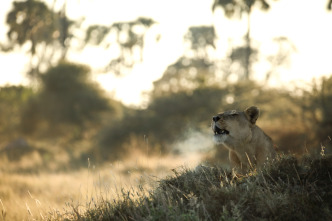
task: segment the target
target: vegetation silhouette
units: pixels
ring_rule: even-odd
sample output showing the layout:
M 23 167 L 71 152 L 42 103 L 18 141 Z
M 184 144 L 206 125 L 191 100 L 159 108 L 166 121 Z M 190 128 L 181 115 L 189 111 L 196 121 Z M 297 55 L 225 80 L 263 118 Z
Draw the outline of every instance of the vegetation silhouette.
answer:
M 38 93 L 30 99 L 25 109 L 22 114 L 22 128 L 25 133 L 32 133 L 37 130 L 44 133 L 47 131 L 50 136 L 54 136 L 56 135 L 55 131 L 63 130 L 67 126 L 75 126 L 78 130 L 82 130 L 88 126 L 94 126 L 90 123 L 98 124 L 102 112 L 108 111 L 112 111 L 112 109 L 109 101 L 103 94 L 100 88 L 89 79 L 90 69 L 86 66 L 63 61 L 56 66 L 51 68 L 41 76 L 41 87 Z
M 67 18 L 65 4 L 59 13 L 56 12 L 42 1 L 28 0 L 26 1 L 14 1 L 12 10 L 7 15 L 6 23 L 9 27 L 7 34 L 8 42 L 0 45 L 0 49 L 7 52 L 12 51 L 16 45 L 20 46 L 22 49 L 24 45 L 31 45 L 27 51 L 30 56 L 29 66 L 27 71 L 29 76 L 34 80 L 38 79 L 40 73 L 44 71 L 52 65 L 56 64 L 60 60 L 66 59 L 68 49 L 72 46 L 70 42 L 74 37 L 73 32 L 74 29 L 79 27 L 81 21 L 73 21 Z
M 31 45 L 28 49 L 32 63 L 31 68 L 37 70 L 39 83 L 32 87 L 2 87 L 0 106 L 6 114 L 12 113 L 11 117 L 1 117 L 2 131 L 8 141 L 23 135 L 37 142 L 37 137 L 58 137 L 69 132 L 80 138 L 86 138 L 83 134 L 88 134 L 90 146 L 82 156 L 98 156 L 103 161 L 122 156 L 128 151 L 128 143 L 136 141 L 141 144 L 133 148 L 142 149 L 146 148 L 147 138 L 150 151 L 166 153 L 171 152 L 174 143 L 184 138 L 188 130 L 193 130 L 208 133 L 211 115 L 226 109 L 241 109 L 254 104 L 261 108 L 262 114 L 259 123 L 270 134 L 281 151 L 299 154 L 308 151 L 319 151 L 322 144 L 329 151 L 331 128 L 330 110 L 331 90 L 331 77 L 325 79 L 300 93 L 292 93 L 286 90 L 268 88 L 254 81 L 250 81 L 250 73 L 248 69 L 245 78 L 239 77 L 237 82 L 230 83 L 228 79 L 229 73 L 235 73 L 229 66 L 218 64 L 214 53 L 217 47 L 216 26 L 196 26 L 190 27 L 184 37 L 185 46 L 183 55 L 166 69 L 162 77 L 154 82 L 153 89 L 148 95 L 149 101 L 144 109 L 125 107 L 119 102 L 105 96 L 100 88 L 90 80 L 91 71 L 88 66 L 71 63 L 60 58 L 66 58 L 67 52 L 73 45 L 71 39 L 75 37 L 73 33 L 75 28 L 81 28 L 79 22 L 68 19 L 65 4 L 58 13 L 41 1 L 28 0 L 13 3 L 13 7 L 7 16 L 8 31 L 7 36 L 10 43 L 2 45 L 2 50 L 9 50 L 16 46 Z M 115 23 L 107 26 L 95 25 L 88 27 L 83 38 L 84 46 L 91 44 L 108 47 L 115 43 L 119 52 L 110 62 L 114 73 L 122 74 L 127 73 L 125 69 L 131 70 L 134 65 L 142 61 L 147 31 L 158 22 L 150 18 L 140 17 L 135 20 Z M 253 7 L 257 6 L 264 11 L 271 7 L 268 1 L 221 1 L 216 0 L 213 5 L 213 10 L 219 7 L 223 8 L 227 16 L 232 17 L 245 13 L 248 17 L 247 46 L 235 49 L 227 58 L 232 64 L 240 60 L 248 68 L 248 61 L 254 57 L 253 52 L 247 53 L 248 48 L 254 50 L 250 41 L 250 18 Z M 277 74 L 281 65 L 288 62 L 292 47 L 286 38 L 280 37 L 276 39 L 282 50 L 274 57 L 270 57 L 272 68 L 266 75 L 267 80 L 271 75 Z M 113 35 L 115 41 L 109 42 L 108 35 Z M 216 148 L 216 156 L 223 155 L 218 153 L 220 148 Z
M 239 1 L 227 0 L 215 0 L 212 7 L 212 11 L 216 11 L 216 8 L 220 7 L 224 10 L 226 17 L 231 18 L 241 18 L 242 14 L 246 14 L 247 18 L 247 32 L 245 38 L 246 46 L 237 48 L 232 52 L 234 58 L 238 59 L 244 68 L 244 79 L 249 80 L 251 76 L 252 56 L 256 54 L 256 50 L 252 48 L 251 29 L 251 15 L 253 7 L 256 6 L 261 10 L 266 11 L 270 9 L 270 2 L 263 0 L 243 0 Z M 240 58 L 239 55 L 243 56 L 243 58 Z
M 84 40 L 85 44 L 100 45 L 106 48 L 112 48 L 111 52 L 119 51 L 115 56 L 112 52 L 110 56 L 111 58 L 109 64 L 106 65 L 106 71 L 111 71 L 117 75 L 122 75 L 126 74 L 131 71 L 134 65 L 143 61 L 143 51 L 145 44 L 145 38 L 148 30 L 156 23 L 153 19 L 144 17 L 140 17 L 135 20 L 126 22 L 116 22 L 108 26 L 100 25 L 93 25 L 89 26 L 86 32 L 86 36 Z M 110 40 L 112 35 L 115 41 Z
M 34 94 L 32 89 L 27 87 L 21 86 L 4 86 L 0 88 L 0 113 L 1 111 L 0 120 L 0 132 L 2 140 L 9 141 L 16 138 L 19 134 L 21 120 L 22 108 Z

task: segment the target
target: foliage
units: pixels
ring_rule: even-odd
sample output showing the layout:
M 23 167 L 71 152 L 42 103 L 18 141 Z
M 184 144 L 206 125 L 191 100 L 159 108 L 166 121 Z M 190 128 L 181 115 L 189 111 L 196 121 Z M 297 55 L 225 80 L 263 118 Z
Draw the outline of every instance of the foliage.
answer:
M 143 110 L 136 110 L 126 111 L 121 119 L 109 123 L 109 125 L 101 131 L 99 138 L 103 152 L 110 151 L 114 156 L 128 151 L 122 147 L 128 141 L 130 137 L 136 137 L 142 140 L 148 136 L 151 151 L 161 151 L 164 153 L 171 151 L 173 144 L 182 139 L 189 130 L 194 131 L 205 131 L 209 130 L 211 117 L 222 111 L 234 109 L 243 110 L 247 107 L 254 104 L 260 108 L 260 117 L 257 123 L 272 139 L 281 152 L 299 154 L 320 150 L 317 140 L 320 140 L 320 135 L 312 133 L 308 133 L 308 127 L 316 128 L 315 121 L 311 121 L 305 117 L 310 113 L 302 114 L 306 112 L 300 104 L 307 104 L 310 108 L 317 107 L 317 113 L 322 109 L 314 104 L 315 99 L 303 100 L 303 97 L 294 95 L 285 90 L 267 88 L 253 82 L 238 82 L 240 83 L 229 84 L 222 87 L 219 86 L 201 87 L 191 90 L 185 88 L 185 84 L 179 91 L 172 92 L 167 90 L 163 91 L 160 84 L 156 89 L 147 108 Z M 225 154 L 224 148 L 216 146 L 214 159 L 209 159 L 218 162 L 225 157 L 219 157 Z M 327 129 L 326 134 L 330 134 Z
M 143 58 L 143 50 L 145 42 L 145 38 L 147 30 L 153 25 L 157 23 L 150 18 L 140 17 L 135 20 L 127 22 L 116 22 L 109 26 L 99 25 L 93 25 L 88 28 L 86 32 L 85 42 L 86 44 L 103 45 L 107 48 L 112 47 L 113 51 L 118 51 L 118 54 L 114 57 L 111 60 L 107 66 L 106 70 L 110 70 L 119 75 L 126 73 L 128 70 L 132 69 L 135 63 L 142 62 Z M 115 42 L 111 40 L 109 39 L 115 39 Z M 113 47 L 115 43 L 117 47 Z M 113 37 L 106 37 L 111 36 Z
M 45 3 L 39 1 L 29 0 L 24 2 L 13 2 L 13 10 L 7 14 L 7 23 L 10 28 L 7 34 L 8 38 L 14 43 L 17 43 L 22 46 L 25 43 L 29 41 L 31 42 L 31 46 L 30 50 L 33 55 L 36 51 L 36 44 L 43 42 L 49 43 L 54 40 L 54 36 L 57 30 L 53 24 L 52 20 L 55 15 L 51 10 L 49 10 Z
M 132 135 L 140 138 L 148 137 L 151 152 L 159 152 L 166 153 L 172 150 L 171 145 L 175 142 L 181 140 L 187 130 L 203 130 L 209 127 L 209 118 L 221 107 L 219 102 L 225 91 L 218 88 L 203 88 L 194 90 L 190 93 L 186 92 L 172 93 L 168 95 L 157 97 L 153 99 L 148 107 L 144 110 L 129 110 L 125 112 L 122 118 L 116 121 L 112 121 L 101 133 L 99 139 L 102 152 L 109 151 L 114 157 L 118 154 L 124 153 L 128 150 L 122 148 L 123 145 Z
M 213 5 L 212 8 L 214 11 L 220 5 L 225 12 L 226 16 L 230 17 L 237 16 L 241 16 L 241 13 L 245 12 L 246 13 L 250 13 L 250 10 L 251 12 L 253 6 L 256 5 L 262 10 L 267 10 L 271 7 L 269 1 L 263 0 L 242 0 L 238 1 L 230 0 L 215 0 Z
M 0 88 L 0 114 L 1 112 L 0 121 L 0 125 L 1 125 L 0 129 L 1 139 L 2 141 L 13 138 L 18 135 L 17 132 L 19 128 L 21 119 L 21 107 L 24 106 L 33 94 L 33 89 L 22 86 L 4 86 Z
M 305 121 L 307 130 L 313 131 L 316 139 L 316 146 L 318 141 L 321 146 L 327 147 L 326 151 L 330 153 L 332 150 L 332 143 L 331 139 L 332 133 L 332 89 L 332 76 L 326 78 L 322 78 L 320 83 L 315 82 L 311 86 L 310 90 L 304 90 L 303 92 L 302 99 L 298 101 L 298 105 L 302 108 L 303 114 L 303 120 Z
M 198 88 L 203 88 L 211 86 L 213 87 L 217 85 L 216 66 L 210 52 L 216 48 L 215 44 L 216 36 L 214 26 L 194 26 L 189 28 L 184 38 L 184 42 L 191 47 L 184 49 L 186 50 L 184 55 L 178 58 L 176 62 L 168 66 L 161 78 L 154 82 L 154 89 L 151 95 L 153 100 L 156 97 L 172 94 L 179 92 L 184 92 L 189 93 Z
M 9 45 L 2 45 L 2 50 L 7 51 L 12 50 L 16 44 L 21 47 L 27 43 L 31 46 L 28 51 L 31 57 L 30 66 L 30 75 L 40 74 L 40 68 L 44 67 L 48 67 L 54 62 L 56 62 L 60 59 L 65 59 L 67 50 L 70 46 L 69 41 L 73 37 L 71 29 L 75 23 L 75 22 L 68 19 L 65 13 L 65 7 L 61 12 L 57 13 L 52 10 L 44 2 L 33 0 L 28 0 L 24 1 L 13 1 L 13 8 L 7 15 L 6 23 L 8 24 L 9 28 L 7 35 L 9 41 Z
M 216 37 L 215 28 L 212 26 L 193 26 L 188 28 L 188 30 L 184 37 L 185 42 L 188 42 L 190 46 L 191 51 L 195 54 L 194 57 L 202 59 L 204 58 L 206 59 L 209 54 L 208 51 L 210 48 L 215 49 L 216 47 L 215 43 Z
M 253 57 L 257 54 L 256 49 L 253 48 L 251 36 L 251 22 L 250 17 L 252 12 L 252 8 L 256 5 L 261 10 L 266 11 L 270 9 L 270 5 L 269 1 L 263 0 L 242 0 L 238 1 L 234 0 L 215 0 L 213 4 L 212 9 L 214 12 L 219 6 L 224 10 L 226 17 L 231 18 L 242 18 L 242 14 L 246 14 L 247 18 L 247 32 L 245 38 L 245 45 L 237 48 L 232 52 L 233 59 L 240 60 L 240 64 L 241 64 L 244 70 L 244 80 L 249 80 L 251 76 L 252 69 L 252 64 L 255 60 Z
M 297 51 L 297 49 L 293 43 L 288 39 L 288 38 L 280 36 L 282 37 L 274 37 L 273 41 L 278 47 L 278 49 L 276 53 L 272 55 L 267 56 L 266 59 L 270 64 L 271 65 L 270 70 L 267 71 L 265 79 L 268 80 L 273 75 L 278 75 L 278 72 L 280 72 L 280 68 L 284 67 L 288 67 L 290 64 L 290 56 L 292 53 Z
M 329 0 L 327 5 L 327 9 L 330 10 L 332 9 L 332 0 Z
M 189 92 L 197 88 L 201 88 L 209 86 L 213 86 L 217 84 L 215 73 L 215 67 L 213 63 L 204 59 L 194 58 L 180 57 L 175 63 L 168 66 L 162 77 L 153 83 L 154 85 L 154 89 L 152 95 L 154 97 L 158 97 L 166 95 L 173 93 L 182 92 Z
M 66 62 L 62 62 L 57 66 L 49 69 L 46 73 L 42 75 L 42 87 L 39 93 L 30 100 L 23 114 L 22 126 L 24 131 L 27 133 L 31 133 L 36 129 L 40 129 L 46 126 L 45 130 L 55 131 L 66 125 L 74 125 L 83 128 L 86 123 L 97 121 L 97 123 L 101 112 L 112 110 L 110 108 L 109 101 L 103 96 L 101 91 L 96 85 L 92 83 L 89 77 L 90 69 L 86 66 Z
M 258 49 L 255 48 L 251 46 L 252 47 L 244 46 L 240 46 L 232 49 L 230 54 L 229 57 L 231 59 L 232 63 L 236 63 L 240 65 L 240 67 L 246 67 L 247 65 L 248 60 L 247 53 L 251 54 L 250 55 L 249 62 L 251 65 L 256 62 L 258 61 L 258 56 L 259 52 Z M 238 79 L 243 81 L 244 80 L 248 80 L 248 76 L 247 73 L 239 68 L 238 71 Z
M 328 131 L 325 131 L 331 133 L 332 131 L 332 76 L 328 77 L 330 78 L 323 78 L 322 81 L 321 88 L 320 97 L 318 97 L 321 107 L 322 111 L 322 120 L 321 124 L 322 128 L 325 128 L 325 126 L 329 126 L 330 127 Z
M 259 122 L 283 152 L 302 153 L 318 146 L 328 146 L 331 133 L 331 78 L 324 79 L 309 90 L 296 95 L 284 90 L 268 89 L 254 81 L 242 81 L 232 84 L 219 74 L 225 67 L 219 68 L 209 52 L 216 48 L 216 32 L 213 26 L 191 26 L 184 37 L 184 42 L 189 46 L 183 56 L 169 66 L 162 77 L 154 83 L 154 88 L 150 95 L 150 102 L 144 111 L 127 107 L 121 117 L 115 116 L 115 102 L 104 97 L 101 90 L 89 80 L 89 67 L 62 62 L 57 65 L 60 57 L 65 57 L 66 51 L 71 45 L 70 40 L 73 36 L 73 29 L 75 22 L 68 19 L 65 12 L 65 7 L 58 13 L 39 0 L 13 1 L 13 7 L 7 16 L 9 46 L 2 45 L 3 50 L 11 49 L 15 46 L 28 46 L 34 68 L 38 68 L 39 89 L 35 94 L 31 88 L 17 87 L 4 87 L 0 92 L 0 110 L 4 113 L 0 119 L 2 136 L 6 136 L 10 139 L 15 139 L 20 135 L 17 127 L 21 126 L 26 135 L 42 132 L 51 136 L 68 131 L 79 134 L 86 128 L 96 129 L 102 120 L 108 124 L 98 135 L 100 147 L 90 151 L 92 156 L 95 151 L 103 157 L 120 155 L 126 152 L 128 143 L 136 139 L 148 143 L 153 151 L 170 152 L 173 144 L 184 137 L 189 128 L 193 130 L 208 130 L 211 116 L 218 112 L 229 109 L 241 109 L 254 104 L 260 107 L 262 115 Z M 109 67 L 116 73 L 121 74 L 143 59 L 143 51 L 147 33 L 156 22 L 149 18 L 140 17 L 132 21 L 118 22 L 107 26 L 93 25 L 87 29 L 85 42 L 113 49 L 119 53 L 111 59 Z M 264 11 L 270 8 L 270 1 L 258 0 L 245 1 L 215 0 L 213 10 L 220 6 L 230 18 L 243 13 L 248 15 L 249 27 L 251 8 L 257 6 Z M 233 49 L 228 60 L 239 63 L 249 68 L 248 61 L 253 62 L 258 51 L 250 43 L 249 28 L 247 38 L 248 44 Z M 281 46 L 277 56 L 268 58 L 274 68 L 267 75 L 275 74 L 278 67 L 287 62 L 292 45 L 284 38 L 275 39 Z M 39 71 L 39 65 L 50 68 L 44 72 Z M 53 59 L 60 50 L 63 56 Z
M 332 181 L 330 175 L 332 171 L 332 156 L 317 158 L 307 157 L 301 162 L 290 156 L 284 156 L 261 171 L 255 171 L 243 176 L 234 176 L 234 174 L 219 167 L 200 167 L 195 170 L 182 169 L 182 171 L 174 170 L 174 175 L 160 181 L 159 187 L 147 194 L 142 191 L 122 191 L 122 199 L 112 202 L 102 200 L 88 208 L 86 212 L 81 213 L 76 210 L 59 217 L 71 220 L 125 220 L 129 219 L 140 220 L 328 220 L 332 218 L 332 197 L 331 193 Z

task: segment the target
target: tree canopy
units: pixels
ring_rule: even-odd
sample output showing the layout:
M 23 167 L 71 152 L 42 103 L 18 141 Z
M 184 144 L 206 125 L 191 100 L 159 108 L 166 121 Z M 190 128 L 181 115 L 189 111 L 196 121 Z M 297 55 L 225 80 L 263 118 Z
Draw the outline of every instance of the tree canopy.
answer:
M 88 43 L 96 45 L 102 45 L 106 48 L 112 48 L 111 52 L 110 57 L 111 58 L 109 64 L 106 65 L 106 70 L 111 71 L 117 75 L 121 75 L 126 74 L 131 70 L 136 63 L 141 63 L 143 60 L 143 51 L 145 43 L 145 39 L 146 33 L 150 27 L 156 23 L 153 19 L 144 17 L 140 17 L 133 21 L 120 22 L 116 22 L 108 26 L 100 25 L 93 25 L 88 28 L 86 32 L 85 43 Z M 108 36 L 113 36 L 114 41 L 110 40 L 110 38 L 105 38 Z
M 70 40 L 73 36 L 72 31 L 72 27 L 77 23 L 68 19 L 65 9 L 65 4 L 61 11 L 57 12 L 47 6 L 44 2 L 35 0 L 28 0 L 24 1 L 13 1 L 13 7 L 7 15 L 6 22 L 9 28 L 7 35 L 9 41 L 5 44 L 1 44 L 1 49 L 4 51 L 10 51 L 17 45 L 21 47 L 26 44 L 30 46 L 27 52 L 30 56 L 30 66 L 28 72 L 31 77 L 36 77 L 43 71 L 60 60 L 65 59 L 67 51 L 70 46 Z
M 219 6 L 224 10 L 226 17 L 231 18 L 242 18 L 242 14 L 246 14 L 247 18 L 247 32 L 245 38 L 245 45 L 240 47 L 235 48 L 235 50 L 231 53 L 234 59 L 240 61 L 241 66 L 244 68 L 244 79 L 246 80 L 250 79 L 251 75 L 251 67 L 254 60 L 254 55 L 257 54 L 257 50 L 253 48 L 252 44 L 251 33 L 251 19 L 250 19 L 253 7 L 256 6 L 261 10 L 266 11 L 270 9 L 270 5 L 269 1 L 263 0 L 239 0 L 241 1 L 233 0 L 215 0 L 213 4 L 212 9 L 214 12 Z
M 97 122 L 100 116 L 99 112 L 110 111 L 111 107 L 109 101 L 103 96 L 102 92 L 89 78 L 90 70 L 87 66 L 75 64 L 67 62 L 62 62 L 50 69 L 42 75 L 42 87 L 39 93 L 31 99 L 26 108 L 23 117 L 23 127 L 26 132 L 32 132 L 36 127 L 44 125 L 46 130 L 55 130 L 64 125 L 75 125 L 79 127 L 84 127 L 87 122 Z

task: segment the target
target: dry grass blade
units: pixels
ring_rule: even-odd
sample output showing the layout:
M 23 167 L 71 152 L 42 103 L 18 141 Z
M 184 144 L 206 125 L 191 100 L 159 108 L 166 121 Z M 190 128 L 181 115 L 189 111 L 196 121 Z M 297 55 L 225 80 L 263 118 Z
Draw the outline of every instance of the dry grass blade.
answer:
M 6 219 L 6 210 L 1 199 L 0 198 L 0 203 L 2 207 L 1 212 L 1 219 L 4 220 Z
M 76 210 L 72 211 L 77 218 L 89 220 L 101 219 L 110 220 L 216 220 L 332 220 L 332 182 L 329 176 L 332 172 L 332 156 L 328 157 L 312 158 L 301 163 L 292 156 L 283 156 L 271 165 L 267 165 L 262 171 L 258 171 L 239 177 L 234 177 L 231 171 L 227 171 L 217 167 L 201 167 L 195 170 L 183 168 L 174 171 L 173 175 L 159 181 L 159 186 L 147 194 L 138 193 L 134 199 L 133 190 L 122 193 L 122 197 L 113 202 L 105 201 L 93 208 L 89 208 L 85 213 L 80 213 Z

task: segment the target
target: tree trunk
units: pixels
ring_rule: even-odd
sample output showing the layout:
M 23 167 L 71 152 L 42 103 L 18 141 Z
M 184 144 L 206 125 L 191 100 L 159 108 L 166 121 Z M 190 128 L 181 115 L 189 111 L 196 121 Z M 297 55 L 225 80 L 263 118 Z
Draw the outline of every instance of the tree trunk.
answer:
M 251 52 L 251 40 L 250 31 L 251 23 L 250 19 L 251 13 L 251 6 L 250 8 L 249 6 L 247 14 L 248 12 L 247 27 L 247 33 L 245 38 L 246 42 L 245 59 L 245 71 L 244 76 L 245 80 L 249 80 L 251 76 L 251 64 L 250 60 Z

